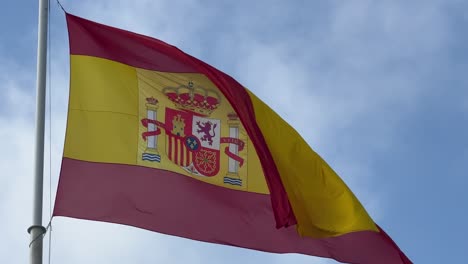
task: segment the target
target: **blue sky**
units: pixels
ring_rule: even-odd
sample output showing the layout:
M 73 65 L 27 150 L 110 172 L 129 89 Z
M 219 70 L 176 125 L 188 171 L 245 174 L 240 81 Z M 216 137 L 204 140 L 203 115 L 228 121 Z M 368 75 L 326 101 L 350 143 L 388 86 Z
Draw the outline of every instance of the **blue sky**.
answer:
M 415 263 L 462 263 L 467 249 L 468 196 L 466 192 L 468 185 L 468 58 L 466 30 L 468 23 L 468 1 L 407 1 L 246 1 L 94 0 L 74 1 L 64 0 L 63 4 L 72 14 L 162 39 L 230 74 L 260 97 L 300 132 L 311 146 L 326 159 L 351 188 L 373 217 L 392 237 Z M 32 170 L 35 99 L 35 77 L 37 34 L 37 2 L 8 1 L 2 4 L 4 13 L 0 18 L 0 85 L 2 92 L 0 99 L 0 189 L 0 219 L 6 235 L 0 243 L 0 263 L 26 263 L 28 256 L 28 236 L 25 230 L 32 222 Z M 130 227 L 57 217 L 53 222 L 52 263 L 336 263 L 328 260 L 293 254 L 279 255 L 203 243 L 167 236 Z M 52 196 L 55 196 L 64 135 L 68 93 L 68 44 L 64 14 L 52 0 L 51 40 L 52 134 L 51 167 L 46 163 L 44 206 L 44 222 L 48 222 L 49 204 L 49 175 L 52 175 Z

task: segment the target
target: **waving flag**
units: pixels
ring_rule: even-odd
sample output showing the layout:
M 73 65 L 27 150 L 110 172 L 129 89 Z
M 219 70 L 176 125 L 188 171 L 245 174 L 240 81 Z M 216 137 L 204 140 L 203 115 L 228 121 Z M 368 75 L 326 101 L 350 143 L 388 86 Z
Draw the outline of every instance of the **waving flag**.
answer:
M 70 43 L 71 84 L 66 138 L 58 191 L 53 216 L 63 216 L 130 225 L 162 233 L 203 241 L 279 253 L 298 253 L 331 258 L 344 262 L 359 263 L 411 263 L 386 234 L 374 223 L 358 200 L 340 178 L 307 144 L 298 133 L 252 93 L 228 75 L 160 40 L 103 25 L 67 14 Z

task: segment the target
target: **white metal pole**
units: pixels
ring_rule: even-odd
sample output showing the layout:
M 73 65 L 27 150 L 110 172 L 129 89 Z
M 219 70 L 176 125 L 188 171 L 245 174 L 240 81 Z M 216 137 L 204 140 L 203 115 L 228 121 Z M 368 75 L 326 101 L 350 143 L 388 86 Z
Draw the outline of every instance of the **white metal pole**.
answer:
M 49 6 L 48 5 L 48 0 L 39 0 L 38 33 L 37 66 L 36 99 L 36 122 L 35 145 L 34 189 L 33 198 L 33 221 L 32 226 L 27 229 L 31 236 L 30 249 L 30 264 L 42 264 L 43 246 L 43 235 L 46 230 L 42 225 L 43 188 L 44 149 L 45 119 L 46 78 L 47 50 L 47 30 Z

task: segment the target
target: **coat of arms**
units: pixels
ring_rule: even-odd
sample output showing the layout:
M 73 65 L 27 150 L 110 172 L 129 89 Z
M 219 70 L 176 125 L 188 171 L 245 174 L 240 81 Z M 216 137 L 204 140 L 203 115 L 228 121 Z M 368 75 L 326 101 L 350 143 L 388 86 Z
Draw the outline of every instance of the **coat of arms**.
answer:
M 236 126 L 229 130 L 234 132 L 227 137 L 221 137 L 221 120 L 209 117 L 221 103 L 221 98 L 217 91 L 194 86 L 193 82 L 189 82 L 188 86 L 183 85 L 178 87 L 166 87 L 162 91 L 167 98 L 174 103 L 175 108 L 165 107 L 165 122 L 157 121 L 155 112 L 159 108 L 158 100 L 152 97 L 147 99 L 147 118 L 141 119 L 142 125 L 148 129 L 141 136 L 148 143 L 148 147 L 157 148 L 157 143 L 154 138 L 164 132 L 166 141 L 165 152 L 169 160 L 179 166 L 192 175 L 211 177 L 218 175 L 220 171 L 220 157 L 224 152 L 229 158 L 228 172 L 238 171 L 236 166 L 243 166 L 244 160 L 238 155 L 244 148 L 244 142 L 237 137 Z M 143 153 L 141 158 L 148 161 L 161 162 L 160 154 Z M 223 182 L 234 185 L 242 185 L 241 179 L 225 177 Z M 235 120 L 238 116 L 233 113 L 228 115 L 229 120 Z M 222 151 L 221 144 L 230 144 Z

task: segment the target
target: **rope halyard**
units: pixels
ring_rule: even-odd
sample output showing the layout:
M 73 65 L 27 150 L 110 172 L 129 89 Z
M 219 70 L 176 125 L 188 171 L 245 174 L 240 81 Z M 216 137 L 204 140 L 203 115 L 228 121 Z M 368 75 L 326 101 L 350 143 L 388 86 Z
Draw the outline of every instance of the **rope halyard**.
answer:
M 65 9 L 64 8 L 59 0 L 56 0 L 57 3 L 62 10 L 62 11 L 66 13 Z

